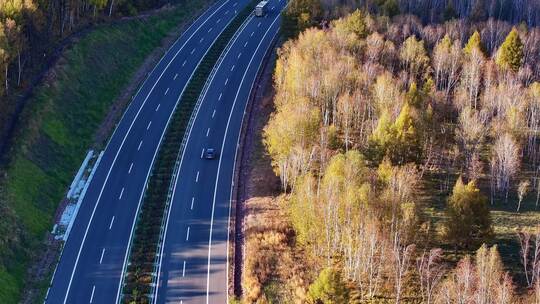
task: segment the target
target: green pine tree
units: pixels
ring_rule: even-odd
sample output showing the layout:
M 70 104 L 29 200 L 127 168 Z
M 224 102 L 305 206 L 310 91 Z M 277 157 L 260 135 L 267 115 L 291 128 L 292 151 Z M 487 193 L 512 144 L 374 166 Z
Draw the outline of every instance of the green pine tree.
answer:
M 500 48 L 496 59 L 496 63 L 504 70 L 510 70 L 516 73 L 522 65 L 524 56 L 523 45 L 518 32 L 514 27 L 504 41 Z
M 336 267 L 329 267 L 321 271 L 317 279 L 309 286 L 308 297 L 310 303 L 333 304 L 342 304 L 349 303 L 349 291 L 344 281 L 343 280 L 341 271 Z
M 476 49 L 480 51 L 484 56 L 486 55 L 486 51 L 481 39 L 480 33 L 476 30 L 470 37 L 468 41 L 463 50 L 466 55 L 470 55 L 471 54 L 473 49 Z
M 469 248 L 473 245 L 478 245 L 490 237 L 492 233 L 490 213 L 486 196 L 482 194 L 473 181 L 469 182 L 468 184 L 464 184 L 460 176 L 455 185 L 451 196 L 449 197 L 446 210 L 447 218 L 445 225 L 444 235 L 447 241 L 453 244 L 457 247 Z

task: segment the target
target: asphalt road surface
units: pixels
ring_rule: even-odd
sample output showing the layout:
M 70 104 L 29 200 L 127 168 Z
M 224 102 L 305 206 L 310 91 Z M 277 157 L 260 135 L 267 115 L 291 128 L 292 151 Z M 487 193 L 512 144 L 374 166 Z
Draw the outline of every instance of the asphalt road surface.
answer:
M 167 220 L 158 275 L 158 283 L 154 297 L 154 303 L 227 303 L 228 297 L 227 287 L 228 267 L 227 245 L 233 175 L 237 147 L 243 118 L 249 95 L 264 57 L 279 29 L 279 13 L 285 5 L 285 0 L 271 0 L 268 5 L 268 14 L 264 17 L 253 16 L 231 45 L 210 84 L 199 109 L 183 153 Z M 211 160 L 201 159 L 204 148 L 214 148 L 218 153 L 218 158 Z
M 247 4 L 249 0 L 220 0 L 206 11 L 183 33 L 149 75 L 125 112 L 106 148 L 104 154 L 86 193 L 65 246 L 46 298 L 46 303 L 115 303 L 119 300 L 120 286 L 126 262 L 127 251 L 146 182 L 166 126 L 185 86 L 208 49 L 237 13 Z

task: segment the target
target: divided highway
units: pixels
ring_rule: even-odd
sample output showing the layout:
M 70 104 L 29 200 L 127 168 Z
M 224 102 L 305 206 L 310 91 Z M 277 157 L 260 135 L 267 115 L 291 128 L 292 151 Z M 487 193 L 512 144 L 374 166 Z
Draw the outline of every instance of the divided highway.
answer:
M 158 278 L 152 303 L 228 303 L 228 235 L 234 167 L 242 122 L 249 96 L 264 58 L 279 30 L 279 14 L 286 4 L 286 0 L 271 0 L 268 4 L 268 14 L 264 17 L 250 17 L 246 25 L 232 43 L 226 53 L 206 91 L 189 134 L 182 157 L 167 219 L 158 272 Z M 214 148 L 218 153 L 218 158 L 211 160 L 203 159 L 204 148 Z
M 209 48 L 238 12 L 247 4 L 249 0 L 220 0 L 198 18 L 183 34 L 168 51 L 150 74 L 139 90 L 124 114 L 109 142 L 80 207 L 72 229 L 64 248 L 45 301 L 50 304 L 67 303 L 114 303 L 119 300 L 120 284 L 126 264 L 127 251 L 146 182 L 166 127 L 183 91 L 191 76 Z

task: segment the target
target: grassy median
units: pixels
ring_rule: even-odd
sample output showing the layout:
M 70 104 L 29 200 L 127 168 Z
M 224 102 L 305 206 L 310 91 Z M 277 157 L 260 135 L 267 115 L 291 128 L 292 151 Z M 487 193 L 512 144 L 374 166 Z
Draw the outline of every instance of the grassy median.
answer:
M 152 289 L 156 252 L 159 245 L 160 232 L 166 205 L 167 196 L 173 173 L 178 152 L 181 147 L 181 143 L 194 108 L 205 84 L 214 66 L 227 45 L 236 32 L 253 10 L 258 0 L 250 2 L 231 22 L 212 46 L 199 65 L 181 97 L 179 104 L 167 129 L 155 163 L 152 169 L 152 174 L 148 182 L 148 188 L 145 193 L 142 207 L 137 222 L 133 243 L 130 254 L 130 260 L 123 290 L 123 303 L 150 303 L 148 295 Z
M 146 58 L 162 45 L 165 38 L 170 34 L 178 31 L 180 25 L 188 21 L 213 0 L 186 0 L 178 7 L 165 10 L 145 18 L 136 18 L 99 26 L 87 32 L 65 51 L 58 63 L 53 69 L 44 84 L 36 88 L 32 97 L 22 115 L 16 131 L 15 139 L 0 177 L 0 303 L 15 303 L 19 302 L 30 262 L 37 259 L 43 246 L 43 239 L 46 232 L 51 229 L 54 213 L 74 175 L 77 171 L 88 149 L 95 143 L 95 133 L 114 102 L 128 86 Z

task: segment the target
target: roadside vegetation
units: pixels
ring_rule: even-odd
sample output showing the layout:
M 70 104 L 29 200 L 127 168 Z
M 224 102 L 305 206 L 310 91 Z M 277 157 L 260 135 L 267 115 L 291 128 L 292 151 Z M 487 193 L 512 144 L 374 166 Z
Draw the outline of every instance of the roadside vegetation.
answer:
M 419 16 L 400 15 L 401 5 L 387 1 L 368 12 L 349 7 L 333 8 L 329 1 L 293 0 L 285 14 L 283 34 L 292 38 L 281 47 L 274 75 L 275 109 L 263 132 L 263 139 L 275 173 L 279 176 L 283 195 L 267 206 L 273 213 L 287 215 L 278 222 L 264 221 L 267 210 L 248 227 L 244 271 L 243 302 L 250 303 L 538 303 L 540 299 L 540 246 L 539 178 L 540 72 L 540 29 L 494 19 L 450 18 L 446 22 L 422 24 L 419 19 L 435 11 L 418 12 Z M 323 16 L 335 16 L 345 12 L 351 13 L 329 22 Z M 258 229 L 265 231 L 274 226 L 268 234 L 257 233 Z M 288 269 L 286 277 L 295 279 L 285 280 L 282 269 Z M 283 284 L 276 293 L 276 281 Z M 284 264 L 273 268 L 276 260 Z
M 241 25 L 252 12 L 258 1 L 254 0 L 247 5 L 229 24 L 210 48 L 187 85 L 168 127 L 158 152 L 158 156 L 153 166 L 147 189 L 144 194 L 143 203 L 138 216 L 133 242 L 129 257 L 129 264 L 123 288 L 123 303 L 150 303 L 150 297 L 155 276 L 156 255 L 159 248 L 164 216 L 168 210 L 167 201 L 168 192 L 174 172 L 176 160 L 181 147 L 182 141 L 191 116 L 205 84 L 214 66 L 227 45 Z
M 53 215 L 66 189 L 81 163 L 86 151 L 94 144 L 95 133 L 115 101 L 130 83 L 135 73 L 151 53 L 162 44 L 162 40 L 180 25 L 190 20 L 195 13 L 209 3 L 205 1 L 186 1 L 181 7 L 164 10 L 153 16 L 128 20 L 112 24 L 98 26 L 80 37 L 61 57 L 57 65 L 49 73 L 45 82 L 35 89 L 26 109 L 22 113 L 21 119 L 0 180 L 0 303 L 17 303 L 20 299 L 30 261 L 37 260 L 44 246 L 43 241 L 46 232 L 52 228 Z

